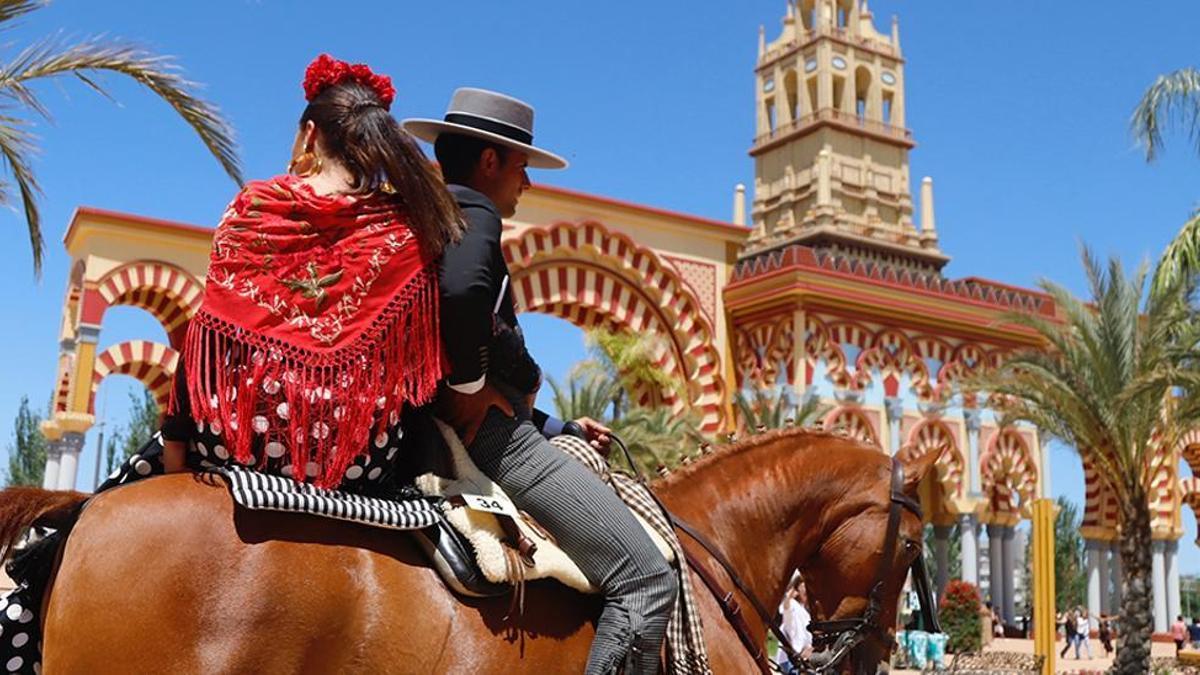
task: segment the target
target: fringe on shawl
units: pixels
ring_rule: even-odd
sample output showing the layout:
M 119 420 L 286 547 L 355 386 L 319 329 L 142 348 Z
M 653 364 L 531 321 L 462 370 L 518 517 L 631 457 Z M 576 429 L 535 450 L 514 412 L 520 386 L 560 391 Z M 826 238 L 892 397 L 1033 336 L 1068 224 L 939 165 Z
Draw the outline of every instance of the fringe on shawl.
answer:
M 202 310 L 190 321 L 183 349 L 187 392 L 194 422 L 218 423 L 236 461 L 253 465 L 253 443 L 260 438 L 262 443 L 279 442 L 289 451 L 293 478 L 327 488 L 337 487 L 354 458 L 366 454 L 373 435 L 397 423 L 405 403 L 419 406 L 433 399 L 446 364 L 440 333 L 436 268 L 432 266 L 414 277 L 355 343 L 329 354 L 302 349 L 233 325 Z M 270 421 L 264 435 L 255 431 L 253 417 L 260 415 Z M 172 414 L 181 409 L 173 393 L 169 408 Z M 317 464 L 317 476 L 307 476 L 309 463 Z M 259 464 L 267 457 L 263 451 Z

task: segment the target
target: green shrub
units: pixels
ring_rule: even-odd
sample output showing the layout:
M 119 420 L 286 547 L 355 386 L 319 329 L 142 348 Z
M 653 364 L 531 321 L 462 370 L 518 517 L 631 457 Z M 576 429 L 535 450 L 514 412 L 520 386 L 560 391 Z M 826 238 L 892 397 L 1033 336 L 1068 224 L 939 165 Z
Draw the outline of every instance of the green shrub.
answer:
M 982 647 L 981 599 L 978 589 L 967 581 L 953 580 L 947 584 L 939 605 L 939 616 L 942 629 L 948 636 L 947 651 L 951 653 L 979 652 Z

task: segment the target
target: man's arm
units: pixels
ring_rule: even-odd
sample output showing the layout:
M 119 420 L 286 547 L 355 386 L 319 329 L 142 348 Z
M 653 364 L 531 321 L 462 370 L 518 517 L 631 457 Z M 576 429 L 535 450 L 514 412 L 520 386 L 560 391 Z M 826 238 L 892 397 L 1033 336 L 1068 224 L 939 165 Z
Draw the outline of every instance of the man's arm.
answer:
M 487 348 L 492 336 L 494 306 L 503 280 L 494 278 L 491 262 L 499 252 L 501 228 L 500 219 L 484 208 L 463 208 L 469 226 L 462 240 L 445 248 L 440 272 L 440 306 L 441 328 L 451 365 L 448 384 L 463 393 L 473 393 L 483 386 L 488 360 Z

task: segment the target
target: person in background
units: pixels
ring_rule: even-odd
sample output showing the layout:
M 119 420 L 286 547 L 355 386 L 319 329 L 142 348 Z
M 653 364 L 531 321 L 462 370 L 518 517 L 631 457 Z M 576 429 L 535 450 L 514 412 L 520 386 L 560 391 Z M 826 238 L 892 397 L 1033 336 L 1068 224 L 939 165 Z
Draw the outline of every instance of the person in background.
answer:
M 1068 652 L 1072 645 L 1076 643 L 1076 622 L 1074 612 L 1069 611 L 1061 615 L 1061 621 L 1064 627 L 1064 636 L 1065 642 L 1064 647 L 1060 653 L 1060 658 L 1065 659 Z
M 812 654 L 812 636 L 808 629 L 811 618 L 807 606 L 807 596 L 805 584 L 798 573 L 792 578 L 784 599 L 779 608 L 782 619 L 782 631 L 798 654 L 806 659 Z M 776 654 L 775 661 L 783 675 L 794 675 L 797 671 L 791 663 L 783 649 L 779 648 Z
M 994 630 L 995 614 L 991 600 L 984 603 L 984 607 L 981 611 L 982 628 L 983 646 L 990 644 L 995 634 Z
M 1188 638 L 1188 628 L 1183 619 L 1182 615 L 1178 615 L 1175 622 L 1170 625 L 1170 634 L 1176 645 L 1176 657 L 1182 649 L 1185 642 Z
M 1077 661 L 1080 657 L 1080 646 L 1083 646 L 1087 654 L 1089 660 L 1093 658 L 1089 640 L 1090 628 L 1090 619 L 1087 611 L 1080 607 L 1076 609 L 1076 625 L 1075 650 Z
M 1200 617 L 1193 617 L 1193 623 L 1188 627 L 1189 639 L 1190 640 L 1192 649 L 1200 649 Z
M 1109 617 L 1102 615 L 1099 618 L 1098 637 L 1105 651 L 1106 658 L 1111 655 L 1113 651 L 1111 640 L 1112 636 L 1111 627 Z

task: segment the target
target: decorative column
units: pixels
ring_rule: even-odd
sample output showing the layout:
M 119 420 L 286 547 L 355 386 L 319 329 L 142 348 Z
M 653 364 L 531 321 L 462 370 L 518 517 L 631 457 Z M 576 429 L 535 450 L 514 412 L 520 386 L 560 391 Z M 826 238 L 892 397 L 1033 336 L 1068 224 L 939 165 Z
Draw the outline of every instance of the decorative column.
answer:
M 1100 561 L 1103 555 L 1103 542 L 1093 539 L 1087 539 L 1085 543 L 1087 603 L 1087 610 L 1089 614 L 1090 627 L 1094 629 L 1098 628 L 1098 616 L 1102 610 L 1102 581 Z
M 968 456 L 966 466 L 970 478 L 968 496 L 977 497 L 981 495 L 981 480 L 979 443 L 982 418 L 982 410 L 978 408 L 965 408 L 963 411 L 964 423 L 967 433 Z
M 901 424 L 903 417 L 903 400 L 899 397 L 885 397 L 884 402 L 888 425 L 888 449 L 891 455 L 895 456 L 900 451 L 901 445 Z
M 936 595 L 939 600 L 942 596 L 949 579 L 949 542 L 952 526 L 948 525 L 934 525 L 935 580 Z
M 1122 576 L 1122 564 L 1119 541 L 1113 541 L 1110 546 L 1111 557 L 1112 595 L 1111 607 L 1114 614 L 1119 614 L 1121 611 L 1123 592 L 1122 585 L 1123 581 Z
M 1100 592 L 1100 614 L 1107 615 L 1115 613 L 1113 607 L 1112 578 L 1109 564 L 1110 548 L 1108 542 L 1097 541 L 1096 546 L 1098 558 L 1098 565 Z
M 61 490 L 74 490 L 76 481 L 78 462 L 84 443 L 84 433 L 72 431 L 64 433 L 61 442 L 61 457 L 59 465 L 56 489 Z
M 1180 577 L 1177 559 L 1178 549 L 1178 540 L 1165 542 L 1165 570 L 1168 625 L 1174 621 L 1176 617 L 1182 615 L 1180 585 Z
M 40 425 L 40 429 L 47 442 L 47 457 L 43 479 L 43 489 L 52 490 L 57 488 L 60 460 L 62 452 L 62 433 L 55 420 L 45 420 Z
M 989 598 L 997 612 L 1002 614 L 1004 588 L 1001 580 L 1003 576 L 1003 526 L 998 524 L 988 524 L 986 528 L 988 537 L 989 573 Z
M 1152 543 L 1152 582 L 1154 621 L 1154 632 L 1161 633 L 1167 632 L 1169 624 L 1167 617 L 1167 603 L 1165 583 L 1165 541 L 1155 539 Z
M 978 588 L 979 584 L 978 563 L 978 522 L 974 513 L 960 515 L 959 521 L 961 536 L 961 547 L 962 579 L 970 583 Z
M 1014 603 L 1015 597 L 1015 573 L 1016 545 L 1014 539 L 1015 531 L 1013 525 L 1005 525 L 1002 534 L 1002 569 L 1001 586 L 1003 590 L 1003 608 L 1002 615 L 1005 621 L 1015 624 L 1016 618 Z

